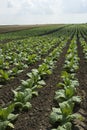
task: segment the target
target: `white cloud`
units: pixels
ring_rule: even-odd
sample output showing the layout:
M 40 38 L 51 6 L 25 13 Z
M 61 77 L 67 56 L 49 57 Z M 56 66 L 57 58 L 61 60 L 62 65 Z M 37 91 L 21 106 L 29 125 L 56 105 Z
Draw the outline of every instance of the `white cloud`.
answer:
M 63 0 L 64 7 L 63 10 L 65 13 L 72 13 L 70 14 L 75 13 L 87 13 L 87 1 L 85 0 Z M 65 1 L 66 1 L 66 2 L 65 3 Z
M 87 0 L 0 0 L 0 15 L 1 21 L 0 19 L 0 24 L 21 24 L 19 23 L 23 24 L 44 23 L 55 23 L 74 22 L 86 22 L 87 20 Z
M 18 0 L 8 0 L 8 8 L 15 8 L 13 7 L 18 8 L 20 8 L 20 12 L 17 13 L 22 13 L 23 11 L 27 13 L 27 12 L 31 14 L 36 14 L 34 15 L 39 14 L 46 14 L 61 13 L 62 11 L 62 2 L 59 0 L 54 0 L 56 1 L 52 0 L 37 0 L 39 1 L 35 0 L 20 0 L 22 1 Z

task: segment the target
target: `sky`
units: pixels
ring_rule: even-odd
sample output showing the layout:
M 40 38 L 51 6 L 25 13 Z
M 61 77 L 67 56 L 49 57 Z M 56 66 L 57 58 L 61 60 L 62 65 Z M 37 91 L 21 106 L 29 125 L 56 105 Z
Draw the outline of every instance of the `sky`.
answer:
M 17 24 L 46 24 L 63 23 L 87 23 L 87 0 L 0 0 L 0 25 L 10 25 Z

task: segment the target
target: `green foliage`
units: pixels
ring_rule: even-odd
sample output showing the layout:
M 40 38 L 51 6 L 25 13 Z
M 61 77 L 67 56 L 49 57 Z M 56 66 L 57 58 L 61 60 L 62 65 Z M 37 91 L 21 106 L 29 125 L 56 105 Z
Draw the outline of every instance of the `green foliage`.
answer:
M 8 126 L 12 128 L 14 128 L 14 125 L 10 122 L 13 121 L 17 118 L 18 114 L 14 114 L 12 113 L 14 110 L 14 104 L 9 105 L 7 108 L 0 108 L 0 130 L 5 130 L 7 127 Z
M 66 122 L 68 123 L 65 123 L 57 128 L 58 129 L 51 129 L 54 130 L 72 130 L 72 123 L 70 122 Z
M 29 64 L 31 64 L 36 62 L 37 60 L 38 62 L 38 58 L 39 58 L 37 54 L 31 54 L 33 55 L 29 55 L 27 58 L 28 65 Z
M 74 119 L 78 119 L 82 120 L 83 118 L 80 114 L 74 113 L 73 115 L 73 111 L 74 109 L 75 103 L 80 103 L 81 101 L 81 97 L 77 96 L 75 96 L 76 94 L 76 88 L 79 84 L 77 78 L 75 76 L 77 71 L 79 67 L 78 64 L 79 58 L 77 54 L 76 38 L 74 42 L 74 39 L 71 43 L 67 53 L 65 62 L 64 67 L 64 71 L 62 71 L 61 77 L 63 82 L 61 82 L 56 86 L 61 87 L 63 88 L 61 89 L 56 91 L 55 94 L 55 95 L 54 99 L 56 100 L 58 104 L 58 108 L 53 107 L 52 110 L 51 114 L 50 115 L 50 120 L 51 124 L 55 124 L 55 123 L 57 124 L 58 122 L 59 126 L 55 129 L 51 129 L 54 130 L 72 130 L 72 123 L 71 123 Z
M 73 102 L 80 103 L 81 101 L 81 97 L 77 96 L 75 96 L 76 90 L 76 88 L 72 86 L 67 86 L 69 87 L 64 87 L 64 89 L 57 90 L 55 93 L 55 97 L 54 98 L 58 103 L 61 102 L 69 100 Z
M 64 101 L 66 102 L 59 103 L 59 106 L 61 107 L 57 108 L 53 108 L 50 116 L 50 121 L 52 124 L 56 124 L 54 123 L 59 122 L 60 124 L 64 124 L 71 121 L 75 119 L 81 119 L 81 115 L 76 113 L 74 115 L 73 113 L 74 103 L 70 101 Z
M 31 106 L 30 102 L 29 102 L 33 95 L 37 95 L 39 94 L 35 91 L 32 91 L 32 90 L 28 88 L 29 89 L 25 89 L 24 92 L 18 91 L 20 92 L 14 91 L 13 90 L 14 96 L 14 102 L 16 109 L 18 107 L 20 109 L 27 109 L 31 108 Z
M 46 76 L 44 75 L 50 74 L 48 75 L 52 74 L 52 71 L 49 65 L 45 63 L 43 63 L 43 64 L 39 66 L 38 71 L 41 76 Z
M 4 71 L 5 70 L 0 70 L 0 82 L 4 82 L 8 80 L 9 80 L 9 73 Z

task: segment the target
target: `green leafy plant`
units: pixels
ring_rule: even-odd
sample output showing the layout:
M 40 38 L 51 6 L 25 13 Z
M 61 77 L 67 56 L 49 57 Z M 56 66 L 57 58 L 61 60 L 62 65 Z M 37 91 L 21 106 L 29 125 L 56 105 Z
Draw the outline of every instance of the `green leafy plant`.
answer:
M 23 70 L 19 70 L 17 67 L 13 67 L 15 68 L 12 68 L 12 70 L 9 70 L 10 76 L 14 76 L 22 72 L 23 72 Z
M 79 86 L 79 83 L 75 76 L 75 73 L 73 73 L 71 74 L 66 71 L 63 71 L 61 75 L 62 79 L 63 79 L 63 83 L 60 83 L 56 86 L 61 87 L 69 87 L 70 86 L 75 87 Z
M 45 84 L 46 85 L 45 81 L 41 79 L 41 78 L 37 69 L 33 69 L 31 73 L 27 73 L 27 76 L 30 78 L 25 81 L 26 80 L 22 80 L 22 85 L 17 88 L 16 90 L 22 90 L 22 91 L 26 89 L 26 88 L 30 88 L 33 92 L 34 91 L 38 88 L 42 88 Z
M 27 76 L 33 81 L 33 85 L 45 85 L 45 84 L 44 80 L 42 80 L 38 70 L 37 69 L 33 69 L 31 73 L 27 73 Z
M 64 89 L 57 90 L 55 93 L 55 97 L 54 98 L 57 102 L 61 102 L 65 101 L 70 100 L 73 102 L 75 102 L 80 103 L 81 101 L 81 97 L 79 96 L 75 96 L 76 90 L 76 88 L 71 86 L 67 86 L 69 87 L 64 87 Z
M 18 70 L 23 70 L 23 68 L 27 68 L 27 67 L 23 62 L 19 61 L 14 64 Z
M 48 74 L 50 74 L 48 75 L 52 74 L 52 71 L 49 65 L 45 63 L 43 63 L 43 64 L 39 66 L 38 71 L 39 73 L 42 77 Z
M 73 58 L 71 61 L 67 61 L 67 64 L 64 65 L 64 69 L 68 72 L 70 73 L 75 72 L 79 69 L 79 67 L 77 63 L 76 64 Z
M 9 73 L 3 70 L 0 70 L 0 80 L 1 82 L 5 82 L 5 81 L 9 80 Z
M 71 122 L 67 122 L 67 123 L 62 124 L 64 125 L 58 126 L 58 128 L 54 129 L 51 130 L 72 130 L 72 123 Z
M 31 79 L 33 79 L 34 83 L 37 83 L 41 78 L 37 69 L 33 69 L 31 73 L 27 73 L 27 76 Z
M 50 121 L 52 124 L 56 124 L 54 123 L 58 122 L 63 125 L 64 124 L 68 122 L 70 122 L 75 119 L 82 119 L 82 116 L 81 115 L 76 113 L 74 115 L 73 113 L 74 103 L 70 101 L 66 101 L 62 103 L 59 103 L 60 108 L 54 108 L 53 107 L 52 112 L 50 116 Z
M 36 60 L 37 62 L 39 58 L 37 54 L 31 54 L 33 55 L 29 55 L 27 58 L 28 65 L 29 64 L 31 64 L 36 62 Z
M 13 90 L 14 96 L 14 102 L 16 109 L 18 107 L 20 109 L 27 109 L 31 108 L 31 106 L 30 102 L 29 102 L 33 95 L 37 95 L 36 96 L 39 94 L 35 91 L 32 91 L 32 90 L 28 88 L 29 89 L 25 89 L 24 92 L 19 91 L 19 92 Z
M 4 130 L 8 127 L 6 126 L 13 128 L 14 128 L 14 126 L 11 122 L 13 121 L 17 118 L 18 114 L 14 114 L 12 113 L 14 110 L 14 104 L 10 104 L 12 105 L 7 106 L 9 107 L 3 108 L 0 107 L 0 130 Z

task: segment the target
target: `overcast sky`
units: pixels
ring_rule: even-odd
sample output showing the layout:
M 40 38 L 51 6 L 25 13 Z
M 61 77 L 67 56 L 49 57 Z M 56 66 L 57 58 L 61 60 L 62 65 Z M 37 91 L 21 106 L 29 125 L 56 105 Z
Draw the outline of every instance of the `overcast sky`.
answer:
M 87 0 L 0 0 L 0 24 L 34 24 L 57 23 L 83 23 L 87 22 Z

